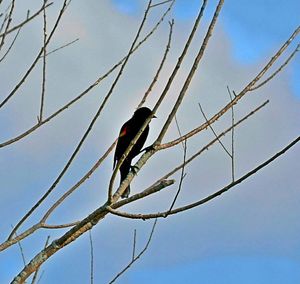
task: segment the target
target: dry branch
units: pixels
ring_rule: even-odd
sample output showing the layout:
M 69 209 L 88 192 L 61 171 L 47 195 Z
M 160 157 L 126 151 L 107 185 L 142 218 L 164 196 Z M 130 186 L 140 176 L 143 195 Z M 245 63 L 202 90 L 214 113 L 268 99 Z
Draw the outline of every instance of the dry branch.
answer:
M 26 18 L 26 20 L 25 20 L 19 24 L 10 29 L 5 33 L 5 32 L 0 34 L 0 38 L 7 35 L 8 34 L 14 31 L 20 29 L 18 28 L 22 27 L 38 16 L 44 9 L 44 5 L 43 3 L 42 7 L 31 16 Z M 45 8 L 46 8 L 50 7 L 53 3 L 53 2 L 49 3 L 48 3 Z
M 224 187 L 218 191 L 210 195 L 205 198 L 193 203 L 175 209 L 171 211 L 167 211 L 149 214 L 133 214 L 125 212 L 121 212 L 114 209 L 110 209 L 110 212 L 118 216 L 133 219 L 140 219 L 144 220 L 156 218 L 165 218 L 166 216 L 175 214 L 186 211 L 199 206 L 212 200 L 229 190 L 250 177 L 260 170 L 268 165 L 282 155 L 300 141 L 300 135 L 280 151 L 267 160 L 238 179 Z
M 0 143 L 0 148 L 7 146 L 20 140 L 26 137 L 33 132 L 38 129 L 43 125 L 47 123 L 77 102 L 90 92 L 96 86 L 105 79 L 115 70 L 123 63 L 126 58 L 126 55 L 108 71 L 102 75 L 93 83 L 81 93 L 76 97 L 66 104 L 49 116 L 39 123 L 36 124 L 27 130 L 13 138 L 10 139 L 4 142 Z M 133 53 L 151 37 L 160 25 L 164 20 L 167 15 L 170 11 L 175 1 L 173 0 L 169 6 L 161 17 L 154 26 L 138 44 L 134 48 L 131 53 Z
M 56 30 L 64 12 L 65 12 L 66 5 L 66 1 L 68 0 L 64 0 L 63 5 L 60 11 L 56 21 L 48 38 L 45 45 L 43 46 L 36 57 L 31 65 L 26 72 L 22 78 L 19 82 L 3 101 L 0 104 L 0 108 L 1 108 L 15 95 L 17 91 L 23 84 L 29 75 L 35 67 L 40 57 L 43 53 L 44 49 L 49 43 L 53 36 Z M 2 38 L 3 39 L 5 36 Z
M 118 273 L 109 283 L 110 284 L 114 283 L 118 278 L 130 268 L 132 264 L 138 260 L 145 252 L 148 248 L 152 238 L 156 224 L 157 224 L 157 219 L 156 219 L 152 227 L 152 229 L 149 236 L 148 240 L 146 244 L 139 254 L 132 259 L 125 268 Z

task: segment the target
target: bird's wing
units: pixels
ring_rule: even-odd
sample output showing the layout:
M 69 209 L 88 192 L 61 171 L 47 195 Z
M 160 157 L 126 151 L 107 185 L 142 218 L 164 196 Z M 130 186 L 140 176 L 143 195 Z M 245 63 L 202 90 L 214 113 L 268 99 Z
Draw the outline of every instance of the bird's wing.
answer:
M 120 160 L 120 158 L 123 153 L 121 153 L 123 149 L 122 148 L 120 145 L 121 145 L 124 140 L 123 140 L 125 137 L 130 131 L 130 127 L 127 121 L 121 128 L 118 139 L 114 156 L 114 161 L 113 168 L 115 168 L 116 163 L 119 158 Z

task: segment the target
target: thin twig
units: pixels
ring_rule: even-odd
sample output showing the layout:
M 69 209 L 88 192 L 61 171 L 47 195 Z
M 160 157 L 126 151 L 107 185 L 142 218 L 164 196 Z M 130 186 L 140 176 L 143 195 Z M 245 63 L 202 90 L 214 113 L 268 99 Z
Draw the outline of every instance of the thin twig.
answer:
M 231 110 L 231 120 L 232 124 L 231 137 L 231 164 L 232 180 L 234 183 L 235 177 L 235 160 L 234 143 L 234 126 L 235 122 L 234 113 L 234 106 L 232 103 Z M 233 99 L 230 89 L 227 85 L 227 89 L 230 97 L 231 103 Z
M 273 73 L 265 80 L 256 86 L 251 87 L 250 91 L 256 90 L 257 89 L 261 87 L 267 83 L 271 80 L 286 66 L 299 50 L 300 46 L 300 44 L 298 44 L 296 48 L 294 50 L 282 65 Z
M 203 116 L 204 117 L 206 122 L 216 138 L 217 138 L 219 143 L 224 150 L 228 155 L 231 159 L 232 156 L 231 155 L 222 142 L 218 137 L 217 133 L 215 131 L 207 118 L 207 116 L 206 116 L 202 107 L 200 103 L 198 103 L 199 108 Z
M 151 8 L 153 8 L 158 6 L 161 5 L 171 2 L 173 0 L 165 0 L 167 1 L 163 1 L 159 3 L 151 5 L 150 9 Z
M 114 209 L 110 209 L 110 212 L 118 216 L 133 219 L 140 219 L 144 220 L 158 218 L 163 218 L 167 215 L 171 215 L 186 211 L 199 206 L 212 200 L 229 190 L 250 177 L 260 170 L 268 165 L 295 145 L 300 141 L 300 136 L 295 139 L 276 154 L 255 168 L 248 172 L 238 179 L 224 187 L 218 191 L 210 195 L 205 198 L 190 204 L 175 209 L 170 212 L 168 211 L 149 214 L 133 214 L 125 212 L 121 212 Z
M 90 259 L 91 257 L 90 264 L 91 269 L 90 272 L 90 283 L 93 284 L 94 282 L 94 251 L 93 246 L 92 233 L 92 229 L 90 229 L 89 232 L 90 249 Z
M 133 244 L 132 258 L 132 262 L 133 261 L 135 257 L 136 245 L 136 229 L 134 229 Z
M 42 12 L 44 8 L 44 4 L 43 3 L 42 7 L 31 16 L 29 17 L 25 20 L 19 24 L 10 29 L 5 33 L 5 32 L 0 34 L 0 38 L 18 29 L 26 24 L 35 18 Z M 47 3 L 46 8 L 47 8 L 53 4 L 53 2 L 52 2 L 48 4 Z
M 6 26 L 4 31 L 4 35 L 1 39 L 0 46 L 0 52 L 5 42 L 5 40 L 7 33 L 8 30 L 12 20 L 12 14 L 14 10 L 15 4 L 15 0 L 13 0 L 11 1 L 10 10 L 8 16 L 8 18 Z
M 19 82 L 14 88 L 0 104 L 0 108 L 4 106 L 16 93 L 17 91 L 20 87 L 25 81 L 36 65 L 40 57 L 43 53 L 44 48 L 48 45 L 54 34 L 62 17 L 62 16 L 65 11 L 66 3 L 67 0 L 64 0 L 63 5 L 60 11 L 56 21 L 53 28 L 46 42 L 46 45 L 42 47 L 38 54 L 31 65 L 25 73 L 21 80 Z
M 103 155 L 99 158 L 90 170 L 76 183 L 57 200 L 44 215 L 42 218 L 42 222 L 45 222 L 57 207 L 78 188 L 91 176 L 102 163 L 104 161 L 114 148 L 116 144 L 117 140 L 117 138 Z
M 130 268 L 132 264 L 140 258 L 144 253 L 147 250 L 152 238 L 156 224 L 157 224 L 157 219 L 156 219 L 152 227 L 152 229 L 150 235 L 146 244 L 142 251 L 133 259 L 129 262 L 129 264 L 114 277 L 109 283 L 110 284 L 114 283 L 120 276 Z
M 115 145 L 117 140 L 114 141 L 114 142 L 108 149 L 97 161 L 89 171 L 73 186 L 58 199 L 48 210 L 41 219 L 41 221 L 25 231 L 25 232 L 20 235 L 19 234 L 19 239 L 23 239 L 27 237 L 33 233 L 37 230 L 41 228 L 53 229 L 57 229 L 64 228 L 76 225 L 79 222 L 74 222 L 66 224 L 58 225 L 53 225 L 45 224 L 46 221 L 56 208 L 69 196 L 82 184 L 84 183 L 100 165 L 106 158 L 113 149 Z M 12 239 L 11 233 L 6 242 L 0 244 L 0 251 L 1 251 L 14 244 L 19 240 L 17 239 Z
M 46 52 L 46 56 L 48 56 L 60 50 L 73 44 L 78 41 L 79 41 L 79 38 L 76 38 L 76 39 L 65 44 L 59 47 L 54 49 L 47 53 Z
M 167 120 L 162 128 L 158 137 L 155 142 L 156 144 L 160 144 L 168 129 L 178 109 L 181 104 L 183 99 L 185 96 L 188 89 L 197 69 L 206 49 L 208 43 L 213 31 L 220 12 L 224 2 L 224 0 L 220 0 L 215 10 L 214 14 L 207 31 L 202 43 L 195 58 L 188 75 L 185 80 L 185 81 L 171 112 L 170 113 Z M 204 0 L 203 3 L 205 2 Z
M 280 56 L 293 41 L 300 32 L 300 27 L 297 28 L 292 34 L 289 38 L 280 48 L 272 58 L 268 62 L 265 66 L 244 88 L 237 96 L 235 93 L 235 97 L 232 102 L 229 103 L 220 110 L 212 117 L 209 120 L 209 124 L 211 124 L 218 120 L 221 117 L 230 109 L 232 105 L 237 104 L 237 102 L 247 94 L 251 89 L 260 79 L 272 66 Z M 191 137 L 208 127 L 208 123 L 205 123 L 200 126 L 194 129 L 180 138 L 157 146 L 156 150 L 160 150 L 168 148 L 178 144 L 182 142 L 182 141 Z
M 0 33 L 1 33 L 5 25 L 5 24 L 8 19 L 8 14 L 6 14 L 1 24 L 0 29 Z
M 4 60 L 11 50 L 14 45 L 16 41 L 16 39 L 17 39 L 22 27 L 20 27 L 17 32 L 14 38 L 9 47 L 3 56 L 1 57 L 0 62 L 0 63 Z
M 180 180 L 179 184 L 178 189 L 171 205 L 168 212 L 171 212 L 175 204 L 180 192 L 182 188 L 183 179 L 184 179 L 186 175 L 185 171 L 186 159 L 186 139 L 184 142 L 184 150 L 183 161 L 182 165 L 183 164 L 181 172 Z M 165 217 L 166 217 L 169 215 L 167 214 Z
M 24 253 L 22 245 L 20 240 L 17 241 L 20 252 L 24 267 L 26 266 L 25 254 Z M 15 232 L 15 235 L 17 239 L 18 237 L 17 232 Z M 11 227 L 13 228 L 12 224 Z
M 173 28 L 174 22 L 174 20 L 173 20 L 168 24 L 170 24 L 170 28 L 168 40 L 164 54 L 159 67 L 149 87 L 145 93 L 144 96 L 139 104 L 137 108 L 140 108 L 145 102 L 148 96 L 149 95 L 158 79 L 158 78 L 166 60 L 168 53 L 170 49 L 170 45 L 171 41 Z
M 47 0 L 44 0 L 43 19 L 43 42 L 44 46 L 43 51 L 43 59 L 42 78 L 42 90 L 41 94 L 40 111 L 38 119 L 38 123 L 40 123 L 43 119 L 44 100 L 45 94 L 46 76 L 46 52 L 47 32 L 47 23 L 46 10 L 45 8 Z
M 50 224 L 46 224 L 42 222 L 41 223 L 41 228 L 48 229 L 61 229 L 66 228 L 73 227 L 79 223 L 79 221 L 74 221 L 74 222 L 62 224 L 54 224 L 56 225 Z
M 192 41 L 196 33 L 203 15 L 205 8 L 206 8 L 207 0 L 204 0 L 201 6 L 196 19 L 194 23 L 193 27 L 186 42 L 184 47 L 171 74 L 169 77 L 164 89 L 161 94 L 159 99 L 153 109 L 153 113 L 155 113 L 161 104 L 168 92 L 180 68 L 190 47 Z
M 123 63 L 126 58 L 126 55 L 116 64 L 108 71 L 103 75 L 100 76 L 97 80 L 81 93 L 76 97 L 60 108 L 47 118 L 46 118 L 41 122 L 36 124 L 27 130 L 17 136 L 6 141 L 0 144 L 0 148 L 7 146 L 20 140 L 24 138 L 39 128 L 43 125 L 47 123 L 64 111 L 84 97 L 87 94 L 102 81 L 106 78 L 118 67 Z M 159 26 L 164 20 L 166 16 L 170 11 L 175 1 L 173 0 L 169 6 L 153 28 L 134 48 L 131 53 L 133 53 L 144 43 L 152 36 Z
M 177 129 L 178 132 L 180 137 L 182 137 L 182 135 L 179 125 L 177 118 L 177 115 L 175 115 L 175 122 Z M 183 142 L 181 143 L 184 151 L 185 149 L 185 143 L 186 139 L 185 141 L 181 141 Z
M 44 270 L 43 270 L 40 275 L 39 280 L 38 278 L 37 284 L 39 284 L 44 274 Z
M 182 168 L 184 166 L 190 163 L 196 158 L 206 151 L 208 151 L 210 147 L 214 145 L 214 144 L 219 141 L 217 140 L 224 136 L 229 132 L 231 131 L 233 127 L 235 128 L 239 125 L 245 121 L 250 117 L 260 110 L 269 103 L 269 99 L 262 104 L 253 110 L 234 124 L 235 125 L 231 126 L 218 135 L 218 137 L 212 140 L 207 144 L 204 146 L 189 158 L 186 160 L 185 164 L 183 163 L 178 166 L 168 173 L 166 174 L 157 181 L 155 182 L 159 182 L 163 180 L 167 179 Z
M 185 139 L 182 143 L 183 149 L 183 166 L 181 172 L 180 180 L 179 184 L 178 189 L 173 200 L 169 209 L 170 212 L 173 208 L 180 192 L 181 191 L 183 179 L 184 179 L 186 175 L 185 172 L 186 159 L 187 145 L 186 147 L 187 142 Z M 179 134 L 180 138 L 182 135 L 178 121 L 176 116 L 175 114 L 175 119 L 177 130 Z

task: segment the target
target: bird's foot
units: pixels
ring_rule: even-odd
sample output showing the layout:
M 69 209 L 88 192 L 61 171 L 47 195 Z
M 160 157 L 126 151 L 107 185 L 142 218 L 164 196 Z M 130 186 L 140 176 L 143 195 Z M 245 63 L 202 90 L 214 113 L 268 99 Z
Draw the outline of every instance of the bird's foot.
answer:
M 152 145 L 151 145 L 147 147 L 146 147 L 140 151 L 140 153 L 144 151 L 147 152 L 155 150 L 155 147 L 153 143 Z
M 140 168 L 134 165 L 132 166 L 131 164 L 130 169 L 133 173 L 134 174 L 136 175 L 139 169 Z
M 129 197 L 130 191 L 130 186 L 128 186 L 121 196 L 122 199 L 127 198 Z

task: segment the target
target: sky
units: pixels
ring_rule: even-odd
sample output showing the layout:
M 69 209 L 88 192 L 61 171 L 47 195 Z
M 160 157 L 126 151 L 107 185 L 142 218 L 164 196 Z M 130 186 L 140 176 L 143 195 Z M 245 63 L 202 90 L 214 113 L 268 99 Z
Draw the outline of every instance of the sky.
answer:
M 116 283 L 192 283 L 241 284 L 300 283 L 299 198 L 299 146 L 297 145 L 285 155 L 228 193 L 198 208 L 158 221 L 151 244 L 143 256 Z M 261 68 L 299 24 L 300 1 L 231 1 L 225 3 L 207 51 L 177 117 L 183 134 L 204 121 L 198 107 L 199 101 L 209 117 L 228 101 L 226 85 L 238 92 Z M 78 37 L 79 41 L 49 57 L 47 68 L 45 115 L 50 114 L 87 87 L 101 74 L 121 58 L 128 49 L 144 10 L 147 1 L 133 0 L 90 1 L 86 2 L 73 0 L 50 47 L 55 48 Z M 112 82 L 112 75 L 91 92 L 85 99 L 48 124 L 21 141 L 0 150 L 0 179 L 2 183 L 0 214 L 0 241 L 4 241 L 10 229 L 45 191 L 54 180 L 67 161 L 97 109 L 100 101 Z M 236 119 L 240 118 L 267 99 L 271 102 L 262 110 L 235 131 L 236 176 L 242 175 L 273 155 L 299 135 L 300 95 L 299 71 L 300 62 L 298 56 L 271 83 L 245 97 L 236 107 Z M 85 173 L 115 138 L 123 122 L 130 117 L 157 68 L 167 40 L 168 26 L 165 22 L 146 45 L 133 56 L 107 107 L 69 171 L 50 198 L 24 227 L 31 225 L 55 199 Z M 109 215 L 92 230 L 94 245 L 94 278 L 96 283 L 107 283 L 127 264 L 131 257 L 133 230 L 137 229 L 137 249 L 142 249 L 149 235 L 153 221 L 134 221 Z M 187 173 L 177 206 L 205 197 L 230 182 L 230 161 L 220 146 L 216 145 L 185 169 Z M 89 283 L 90 255 L 89 238 L 87 234 L 51 258 L 42 268 L 43 274 L 40 283 Z M 29 127 L 36 121 L 41 85 L 41 63 L 7 107 L 0 111 L 0 124 L 1 142 Z M 50 223 L 65 223 L 83 218 L 102 204 L 106 196 L 105 190 L 112 171 L 112 155 L 103 165 L 50 219 Z M 4 62 L 0 64 L 0 89 L 1 99 L 11 90 L 36 54 L 42 41 L 42 16 L 22 31 L 14 47 Z M 146 104 L 152 107 L 181 51 L 198 9 L 199 1 L 177 0 L 169 19 L 174 18 L 175 24 L 170 53 L 161 78 Z M 147 144 L 155 139 L 177 95 L 217 1 L 209 1 L 203 24 L 176 82 L 151 125 Z M 182 161 L 182 149 L 178 146 L 154 157 L 131 185 L 134 193 L 144 188 Z M 179 175 L 176 174 L 176 184 L 158 195 L 124 208 L 129 212 L 154 212 L 168 208 L 178 185 Z M 18 246 L 13 246 L 0 254 L 0 283 L 9 283 L 23 265 Z M 21 242 L 27 262 L 43 247 L 46 237 L 50 234 L 52 240 L 62 235 L 64 230 L 48 231 L 44 230 Z M 213 138 L 212 132 L 205 131 L 188 142 L 188 156 L 200 148 Z M 41 5 L 37 1 L 17 1 L 17 19 L 22 18 L 29 5 L 32 12 Z M 145 26 L 148 31 L 163 10 L 156 7 Z M 216 131 L 221 131 L 230 124 L 230 115 L 215 124 Z M 48 15 L 49 23 L 53 23 L 60 6 L 56 1 Z M 176 127 L 172 124 L 165 141 L 178 137 Z M 299 39 L 289 49 L 284 58 L 296 47 Z M 223 142 L 230 148 L 230 141 L 227 136 Z

